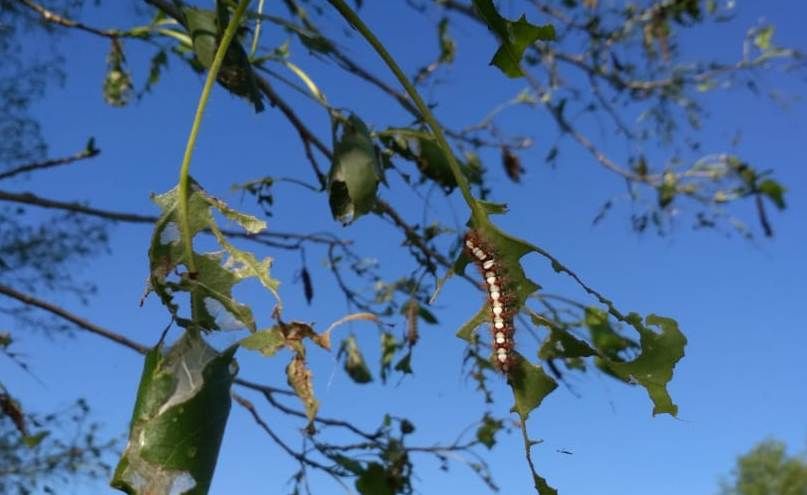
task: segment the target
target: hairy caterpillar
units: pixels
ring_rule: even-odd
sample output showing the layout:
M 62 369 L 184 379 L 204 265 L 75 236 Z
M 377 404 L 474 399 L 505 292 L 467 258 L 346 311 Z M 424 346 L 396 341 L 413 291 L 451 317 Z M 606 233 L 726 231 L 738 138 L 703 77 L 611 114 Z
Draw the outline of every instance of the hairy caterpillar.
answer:
M 466 233 L 464 240 L 464 248 L 466 253 L 475 263 L 485 281 L 484 285 L 488 296 L 488 305 L 490 313 L 492 344 L 496 364 L 503 373 L 508 373 L 513 364 L 514 334 L 513 318 L 514 314 L 513 300 L 508 291 L 508 283 L 504 267 L 499 261 L 495 252 L 477 231 L 471 230 Z

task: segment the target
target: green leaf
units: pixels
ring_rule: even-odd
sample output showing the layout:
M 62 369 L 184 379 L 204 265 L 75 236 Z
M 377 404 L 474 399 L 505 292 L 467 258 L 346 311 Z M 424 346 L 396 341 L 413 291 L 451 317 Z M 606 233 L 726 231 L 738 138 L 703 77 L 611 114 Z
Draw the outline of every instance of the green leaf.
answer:
M 236 249 L 218 229 L 212 214 L 214 208 L 252 233 L 257 232 L 266 225 L 251 216 L 237 212 L 220 200 L 209 195 L 194 182 L 188 200 L 188 220 L 192 237 L 205 230 L 212 232 L 224 250 L 210 253 L 193 253 L 195 273 L 180 273 L 178 279 L 174 276 L 180 266 L 188 267 L 185 247 L 179 233 L 178 197 L 176 188 L 152 198 L 162 209 L 162 213 L 155 227 L 149 252 L 150 266 L 150 287 L 174 315 L 182 326 L 188 326 L 191 321 L 178 315 L 179 307 L 173 299 L 178 290 L 190 293 L 195 314 L 193 323 L 206 330 L 230 329 L 243 326 L 255 332 L 255 322 L 250 308 L 237 302 L 232 295 L 233 286 L 248 278 L 256 278 L 280 301 L 277 291 L 278 282 L 270 277 L 271 257 L 259 261 L 253 254 Z
M 240 341 L 239 345 L 248 349 L 257 351 L 267 357 L 271 357 L 285 345 L 285 338 L 282 332 L 277 326 L 268 330 L 259 331 L 251 334 Z
M 350 472 L 358 475 L 363 472 L 363 468 L 361 464 L 356 460 L 342 455 L 336 454 L 327 456 L 335 462 L 340 466 L 344 468 Z
M 368 129 L 362 120 L 352 114 L 348 119 L 334 118 L 333 125 L 334 153 L 329 178 L 329 202 L 333 217 L 344 225 L 350 224 L 361 216 L 371 211 L 375 204 L 378 185 L 382 179 L 380 161 Z
M 140 96 L 146 93 L 151 92 L 154 87 L 159 81 L 161 77 L 163 69 L 168 66 L 168 57 L 167 53 L 164 49 L 160 49 L 150 60 L 149 67 L 149 73 L 148 78 L 144 86 L 139 95 Z
M 668 172 L 664 174 L 664 179 L 661 185 L 659 185 L 657 189 L 658 195 L 658 206 L 663 209 L 668 206 L 674 199 L 677 193 L 677 180 L 674 174 Z
M 409 350 L 395 365 L 393 370 L 400 372 L 404 374 L 412 374 L 413 372 L 411 365 L 411 360 L 412 354 Z
M 592 307 L 587 307 L 585 312 L 584 324 L 589 331 L 591 336 L 591 341 L 595 349 L 606 359 L 613 362 L 619 362 L 624 361 L 621 355 L 624 351 L 640 347 L 637 343 L 630 339 L 619 334 L 612 326 L 607 313 L 597 308 Z
M 372 376 L 364 358 L 358 346 L 355 336 L 351 335 L 342 341 L 337 357 L 338 359 L 344 356 L 344 369 L 353 381 L 357 383 L 368 383 L 372 381 Z
M 560 358 L 568 359 L 573 358 L 587 357 L 596 355 L 596 351 L 584 341 L 578 339 L 567 331 L 562 329 L 551 328 L 549 337 L 543 343 L 539 351 L 539 358 L 545 360 Z
M 394 336 L 388 332 L 382 332 L 381 337 L 380 373 L 382 382 L 386 382 L 386 379 L 392 367 L 392 362 L 397 351 L 401 348 L 401 344 L 397 342 Z
M 237 302 L 232 296 L 231 291 L 233 286 L 245 277 L 234 271 L 223 266 L 223 257 L 221 253 L 212 253 L 198 254 L 194 253 L 195 266 L 198 274 L 194 277 L 187 276 L 176 286 L 191 293 L 192 304 L 197 308 L 194 322 L 204 329 L 209 330 L 223 329 L 228 330 L 245 326 L 252 331 L 256 329 L 254 317 L 249 306 Z
M 374 462 L 369 464 L 365 470 L 360 475 L 356 481 L 355 485 L 358 492 L 362 495 L 396 495 L 387 482 L 387 475 L 386 471 L 382 465 Z
M 186 333 L 166 354 L 160 345 L 147 354 L 131 422 L 128 445 L 116 469 L 111 486 L 132 495 L 141 495 L 145 493 L 179 493 L 193 495 L 203 495 L 207 493 L 217 460 L 218 453 L 231 404 L 230 389 L 238 367 L 233 358 L 236 347 L 232 347 L 222 353 L 217 352 L 198 337 L 193 337 Z
M 456 334 L 456 336 L 465 341 L 472 342 L 474 337 L 474 333 L 477 328 L 484 323 L 489 320 L 489 309 L 486 301 L 482 308 L 467 322 L 460 327 Z
M 769 198 L 779 210 L 784 210 L 786 207 L 786 203 L 784 197 L 786 190 L 779 182 L 770 179 L 766 179 L 759 184 L 758 188 L 760 193 L 761 193 Z
M 41 431 L 33 435 L 27 435 L 23 436 L 22 440 L 26 447 L 30 448 L 34 448 L 41 444 L 42 441 L 49 435 L 50 431 Z
M 649 315 L 645 320 L 645 324 L 659 327 L 661 332 L 657 333 L 638 322 L 634 326 L 640 334 L 641 354 L 635 359 L 628 362 L 608 362 L 607 366 L 617 375 L 623 379 L 632 383 L 638 383 L 646 389 L 654 405 L 653 414 L 666 413 L 675 416 L 679 408 L 673 403 L 666 386 L 672 378 L 675 365 L 684 355 L 684 348 L 687 342 L 686 337 L 681 333 L 675 320 L 654 315 Z
M 195 55 L 200 64 L 207 69 L 211 67 L 218 45 L 218 41 L 222 36 L 227 23 L 226 12 L 221 2 L 217 2 L 219 13 L 212 11 L 189 7 L 182 8 L 192 42 Z M 261 94 L 258 88 L 253 70 L 246 52 L 237 39 L 233 39 L 228 49 L 216 80 L 233 94 L 249 99 L 257 112 L 264 110 Z
M 501 46 L 494 55 L 490 63 L 500 69 L 507 76 L 513 78 L 525 76 L 520 65 L 526 48 L 538 41 L 551 41 L 555 39 L 555 31 L 552 25 L 537 26 L 528 22 L 524 14 L 515 22 L 507 20 L 499 14 L 492 0 L 473 0 L 474 7 L 480 17 L 497 36 L 501 42 Z
M 443 150 L 434 140 L 432 135 L 424 131 L 416 129 L 405 129 L 398 128 L 385 130 L 379 138 L 389 150 L 401 157 L 416 164 L 423 178 L 431 180 L 439 185 L 447 192 L 451 192 L 457 185 L 456 181 L 450 168 L 449 162 Z M 466 176 L 469 169 L 468 165 L 463 164 L 462 160 L 455 156 L 456 161 L 460 164 Z
M 772 39 L 775 31 L 773 25 L 768 25 L 763 27 L 756 30 L 753 40 L 754 45 L 760 50 L 764 52 L 770 50 L 772 47 Z
M 492 449 L 496 442 L 495 435 L 502 429 L 504 424 L 502 420 L 495 419 L 488 414 L 485 414 L 479 427 L 476 432 L 476 439 L 489 449 Z
M 448 18 L 444 17 L 438 22 L 438 34 L 440 50 L 440 54 L 438 59 L 439 63 L 449 64 L 454 61 L 456 53 L 456 44 L 448 31 Z
M 557 490 L 549 485 L 545 479 L 533 471 L 533 477 L 534 485 L 540 495 L 558 495 Z
M 530 413 L 539 406 L 542 402 L 557 386 L 557 382 L 544 372 L 542 368 L 531 363 L 516 354 L 515 364 L 510 373 L 509 383 L 514 393 L 515 403 L 512 410 L 518 414 L 522 421 L 526 421 Z

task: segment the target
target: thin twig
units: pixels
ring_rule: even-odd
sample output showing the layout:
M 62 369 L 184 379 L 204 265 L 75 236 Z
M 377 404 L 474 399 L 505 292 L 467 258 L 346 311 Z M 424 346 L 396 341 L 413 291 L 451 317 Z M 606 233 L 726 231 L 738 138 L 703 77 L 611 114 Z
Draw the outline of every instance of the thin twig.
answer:
M 64 27 L 76 29 L 91 33 L 100 36 L 109 38 L 115 40 L 120 36 L 120 32 L 116 30 L 104 29 L 99 29 L 65 17 L 54 12 L 30 0 L 16 0 L 26 6 L 40 15 L 44 22 L 60 25 Z
M 70 156 L 52 159 L 20 165 L 4 172 L 0 173 L 0 180 L 7 179 L 23 173 L 55 167 L 70 164 L 97 156 L 101 151 L 93 147 L 87 147 L 87 148 Z
M 70 322 L 87 331 L 105 338 L 142 354 L 148 353 L 149 348 L 122 335 L 99 326 L 68 311 L 58 306 L 28 294 L 23 293 L 5 285 L 0 285 L 0 293 L 6 296 L 19 301 L 27 305 L 36 307 L 42 309 Z

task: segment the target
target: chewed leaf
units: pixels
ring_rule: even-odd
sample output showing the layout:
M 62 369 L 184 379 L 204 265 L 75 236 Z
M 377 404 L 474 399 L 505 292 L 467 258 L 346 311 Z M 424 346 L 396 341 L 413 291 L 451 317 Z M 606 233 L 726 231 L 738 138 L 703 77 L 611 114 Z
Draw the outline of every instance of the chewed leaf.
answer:
M 217 307 L 206 302 L 209 297 L 218 302 L 223 309 L 229 312 L 231 319 L 235 319 L 250 330 L 255 331 L 255 321 L 250 307 L 235 301 L 232 295 L 232 289 L 235 284 L 245 278 L 221 265 L 221 253 L 208 253 L 194 256 L 197 273 L 196 277 L 184 277 L 179 287 L 191 292 L 192 302 L 197 309 L 197 316 L 195 322 L 203 328 L 209 330 L 221 329 L 218 313 L 210 313 L 210 309 L 215 309 Z
M 259 261 L 253 254 L 238 249 L 230 243 L 217 227 L 212 212 L 213 207 L 241 225 L 249 232 L 257 232 L 265 226 L 262 221 L 234 211 L 222 201 L 206 193 L 193 181 L 188 199 L 188 221 L 192 237 L 203 231 L 212 232 L 226 252 L 199 253 L 193 252 L 194 273 L 188 273 L 187 247 L 179 234 L 178 194 L 176 188 L 166 193 L 152 197 L 162 210 L 162 214 L 156 224 L 149 251 L 150 263 L 150 289 L 156 293 L 182 326 L 194 324 L 205 330 L 229 329 L 243 327 L 255 332 L 255 322 L 250 308 L 236 301 L 232 294 L 234 285 L 250 277 L 255 277 L 279 300 L 277 290 L 278 282 L 270 277 L 269 270 L 272 261 L 269 257 Z M 194 321 L 178 316 L 179 306 L 173 299 L 177 291 L 190 292 L 195 315 Z M 178 269 L 182 265 L 187 270 L 184 274 Z
M 493 0 L 472 0 L 479 15 L 500 40 L 501 45 L 491 60 L 491 65 L 495 65 L 510 78 L 520 77 L 524 75 L 520 65 L 526 48 L 538 41 L 550 41 L 555 39 L 555 31 L 552 25 L 537 26 L 530 23 L 526 20 L 526 16 L 522 15 L 517 21 L 510 21 L 501 16 L 495 6 Z
M 557 387 L 557 383 L 539 367 L 522 358 L 521 356 L 517 356 L 514 368 L 510 373 L 509 382 L 514 394 L 515 403 L 512 410 L 518 414 L 522 421 L 526 421 L 531 411 L 539 407 L 542 401 Z
M 280 298 L 277 290 L 279 286 L 279 281 L 270 277 L 270 270 L 272 263 L 272 258 L 267 257 L 259 261 L 252 253 L 240 250 L 230 244 L 216 226 L 212 224 L 211 228 L 219 243 L 229 254 L 229 258 L 225 265 L 239 280 L 254 277 L 258 279 L 262 285 L 272 293 L 280 305 Z
M 201 191 L 205 198 L 211 206 L 219 210 L 225 217 L 239 225 L 246 231 L 251 234 L 256 234 L 266 230 L 267 226 L 266 222 L 254 216 L 240 212 L 232 208 L 223 201 L 207 194 Z
M 636 327 L 640 334 L 641 354 L 635 359 L 628 362 L 608 362 L 607 367 L 624 380 L 639 384 L 645 388 L 654 404 L 653 415 L 664 413 L 676 416 L 678 408 L 672 401 L 667 389 L 667 385 L 672 378 L 675 365 L 684 355 L 684 348 L 687 342 L 686 337 L 681 333 L 675 320 L 654 315 L 649 315 L 645 320 L 646 325 L 657 326 L 661 330 L 659 334 L 639 323 Z
M 476 432 L 476 439 L 482 444 L 490 450 L 493 448 L 496 442 L 495 436 L 504 426 L 504 422 L 501 420 L 495 419 L 486 413 L 483 418 L 481 423 Z
M 460 338 L 469 342 L 473 341 L 474 331 L 488 319 L 488 306 L 484 305 L 476 315 L 475 315 L 459 329 L 456 335 Z
M 255 333 L 251 334 L 240 341 L 240 345 L 248 349 L 257 351 L 267 357 L 271 357 L 285 345 L 285 337 L 279 327 L 275 327 L 268 330 L 262 330 Z
M 616 362 L 620 362 L 624 361 L 623 354 L 627 351 L 635 349 L 639 347 L 637 343 L 630 339 L 618 333 L 612 326 L 607 313 L 596 308 L 588 307 L 585 311 L 584 325 L 589 331 L 592 344 L 602 358 L 609 361 Z
M 539 351 L 539 357 L 544 360 L 560 358 L 576 358 L 593 356 L 597 354 L 595 350 L 584 341 L 577 338 L 565 330 L 561 329 L 551 328 L 549 336 L 542 345 Z
M 207 493 L 214 470 L 223 433 L 230 408 L 230 389 L 238 368 L 233 358 L 235 346 L 220 354 L 198 338 L 185 334 L 167 353 L 159 346 L 147 354 L 132 418 L 128 445 L 116 469 L 111 485 L 129 494 L 158 493 Z

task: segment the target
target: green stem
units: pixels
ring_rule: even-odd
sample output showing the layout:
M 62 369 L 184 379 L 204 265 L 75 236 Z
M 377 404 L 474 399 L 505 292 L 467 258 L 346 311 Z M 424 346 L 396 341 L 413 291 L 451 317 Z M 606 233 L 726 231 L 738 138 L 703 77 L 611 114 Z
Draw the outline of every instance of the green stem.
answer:
M 187 268 L 191 275 L 195 274 L 195 264 L 193 256 L 192 235 L 189 217 L 189 195 L 190 177 L 189 173 L 191 160 L 200 128 L 202 118 L 219 71 L 228 48 L 235 35 L 241 20 L 251 0 L 240 0 L 218 46 L 212 63 L 207 75 L 197 107 L 184 153 L 179 175 L 178 194 L 178 213 L 181 236 L 184 247 Z
M 253 37 L 250 53 L 250 60 L 254 57 L 257 51 L 261 32 L 262 24 L 262 16 L 264 8 L 264 0 L 259 0 L 257 12 L 258 16 L 256 20 L 256 25 Z
M 422 117 L 431 129 L 438 144 L 445 154 L 451 171 L 456 181 L 464 199 L 471 209 L 476 224 L 485 224 L 489 223 L 487 216 L 481 206 L 473 196 L 466 178 L 462 171 L 444 134 L 440 125 L 413 85 L 381 42 L 355 12 L 342 0 L 328 0 L 331 5 L 363 36 L 383 60 L 399 81 L 415 104 Z

